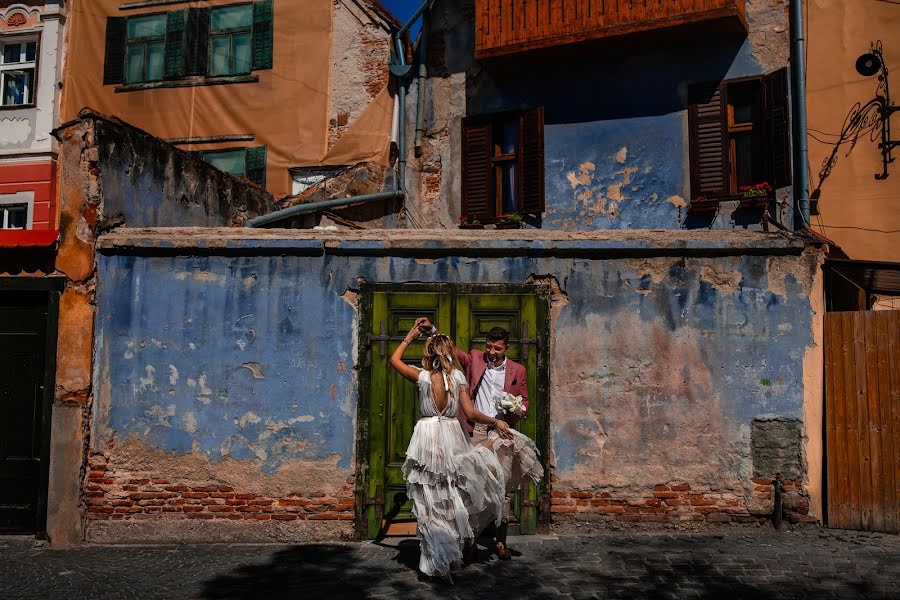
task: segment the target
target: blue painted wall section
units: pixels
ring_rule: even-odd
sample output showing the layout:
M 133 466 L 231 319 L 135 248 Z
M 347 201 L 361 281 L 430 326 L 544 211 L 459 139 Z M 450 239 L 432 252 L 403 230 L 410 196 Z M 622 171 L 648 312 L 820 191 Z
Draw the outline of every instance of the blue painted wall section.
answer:
M 198 451 L 216 462 L 226 456 L 238 459 L 261 459 L 269 471 L 290 459 L 323 459 L 339 455 L 338 467 L 348 468 L 352 459 L 356 402 L 352 364 L 354 311 L 325 280 L 318 285 L 300 284 L 309 280 L 308 264 L 271 257 L 240 261 L 211 257 L 145 259 L 118 255 L 101 261 L 98 321 L 98 353 L 102 358 L 101 370 L 109 379 L 110 400 L 107 425 L 122 439 L 134 434 L 153 447 L 181 454 Z
M 469 258 L 452 256 L 431 262 L 401 257 L 328 256 L 142 257 L 119 255 L 101 256 L 97 327 L 99 372 L 109 380 L 108 392 L 100 391 L 97 430 L 112 432 L 120 439 L 134 435 L 148 445 L 176 454 L 203 453 L 211 459 L 260 459 L 270 472 L 289 460 L 315 460 L 339 456 L 338 467 L 349 468 L 354 447 L 358 392 L 353 372 L 357 312 L 341 295 L 360 282 L 523 283 L 534 274 L 553 274 L 568 298 L 554 320 L 550 402 L 553 450 L 561 477 L 588 466 L 596 478 L 606 468 L 640 478 L 651 460 L 662 469 L 716 473 L 724 466 L 736 475 L 746 470 L 747 430 L 754 417 L 802 417 L 802 360 L 811 342 L 812 312 L 809 301 L 814 260 L 794 257 L 676 258 L 598 260 L 559 258 Z

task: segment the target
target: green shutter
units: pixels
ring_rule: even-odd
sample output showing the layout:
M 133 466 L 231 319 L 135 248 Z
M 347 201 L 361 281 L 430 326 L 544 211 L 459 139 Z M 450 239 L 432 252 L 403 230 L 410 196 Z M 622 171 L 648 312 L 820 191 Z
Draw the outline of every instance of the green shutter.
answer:
M 126 38 L 127 34 L 127 22 L 125 17 L 108 17 L 106 27 L 105 56 L 103 78 L 104 85 L 115 84 L 124 83 Z
M 188 15 L 186 43 L 187 69 L 187 75 L 198 76 L 205 76 L 207 72 L 210 29 L 210 8 L 190 8 Z
M 168 12 L 167 17 L 166 39 L 165 46 L 165 79 L 176 79 L 183 78 L 186 73 L 186 62 L 185 57 L 186 49 L 187 9 Z
M 246 178 L 251 181 L 264 188 L 266 184 L 266 172 L 267 150 L 266 146 L 258 146 L 260 147 L 248 148 L 246 152 Z
M 273 0 L 264 0 L 253 4 L 253 63 L 252 67 L 254 70 L 269 69 L 273 68 L 273 19 L 274 15 Z

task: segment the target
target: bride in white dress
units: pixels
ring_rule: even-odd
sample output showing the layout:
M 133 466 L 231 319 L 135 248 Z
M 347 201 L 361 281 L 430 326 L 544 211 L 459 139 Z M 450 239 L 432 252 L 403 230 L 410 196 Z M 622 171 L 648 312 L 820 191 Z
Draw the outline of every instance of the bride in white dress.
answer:
M 419 326 L 414 326 L 391 357 L 390 364 L 405 378 L 418 384 L 421 417 L 415 427 L 402 469 L 407 482 L 407 495 L 413 502 L 421 553 L 419 570 L 426 575 L 443 577 L 449 580 L 451 568 L 462 563 L 464 547 L 474 543 L 475 536 L 492 521 L 499 525 L 502 514 L 505 494 L 508 489 L 516 488 L 525 476 L 537 482 L 544 476 L 537 450 L 530 439 L 509 427 L 505 421 L 487 416 L 475 409 L 469 395 L 465 377 L 456 359 L 452 339 L 441 334 L 430 337 L 425 344 L 421 368 L 406 365 L 401 358 L 409 344 L 423 335 Z M 455 417 L 460 406 L 468 419 L 495 427 L 491 446 L 473 445 Z M 500 461 L 494 448 L 505 451 Z

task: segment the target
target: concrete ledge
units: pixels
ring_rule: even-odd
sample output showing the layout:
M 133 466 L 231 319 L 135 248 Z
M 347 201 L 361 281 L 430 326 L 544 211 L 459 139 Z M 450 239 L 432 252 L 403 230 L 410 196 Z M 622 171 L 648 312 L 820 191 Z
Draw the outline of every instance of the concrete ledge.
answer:
M 565 232 L 530 229 L 514 230 L 379 230 L 327 232 L 312 230 L 229 228 L 121 228 L 102 236 L 98 245 L 103 254 L 183 255 L 190 254 L 231 255 L 289 254 L 319 256 L 326 255 L 443 257 L 448 256 L 536 256 L 601 257 L 688 255 L 799 255 L 808 248 L 820 246 L 822 242 L 804 234 L 721 231 L 608 230 L 593 232 Z
M 346 541 L 354 538 L 353 521 L 229 521 L 225 520 L 165 519 L 133 519 L 117 521 L 88 521 L 85 538 L 88 543 L 115 545 L 152 544 L 215 543 L 307 543 L 325 541 Z

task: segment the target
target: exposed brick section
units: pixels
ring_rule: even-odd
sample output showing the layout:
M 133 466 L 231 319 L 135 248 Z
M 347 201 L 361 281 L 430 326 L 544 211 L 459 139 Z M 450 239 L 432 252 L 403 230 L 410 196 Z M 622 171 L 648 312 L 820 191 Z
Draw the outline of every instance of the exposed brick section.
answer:
M 569 520 L 605 520 L 634 523 L 676 523 L 690 521 L 713 523 L 746 523 L 764 521 L 770 516 L 774 491 L 771 481 L 754 479 L 751 506 L 765 506 L 770 507 L 763 513 L 752 510 L 748 505 L 746 498 L 732 494 L 692 489 L 688 483 L 657 485 L 640 497 L 616 497 L 608 491 L 566 490 L 556 488 L 551 492 L 550 509 L 554 521 Z M 784 515 L 790 522 L 815 522 L 816 518 L 809 515 L 809 500 L 802 490 L 801 481 L 784 481 L 783 503 Z
M 355 512 L 354 483 L 350 478 L 337 494 L 329 495 L 318 490 L 292 493 L 285 497 L 269 497 L 243 492 L 227 485 L 173 483 L 146 473 L 144 477 L 135 477 L 133 473 L 117 473 L 108 469 L 103 454 L 91 454 L 87 490 L 84 499 L 89 520 L 115 520 L 131 518 L 188 519 L 210 520 L 215 519 L 256 521 L 275 520 L 281 521 L 316 520 L 353 520 Z

